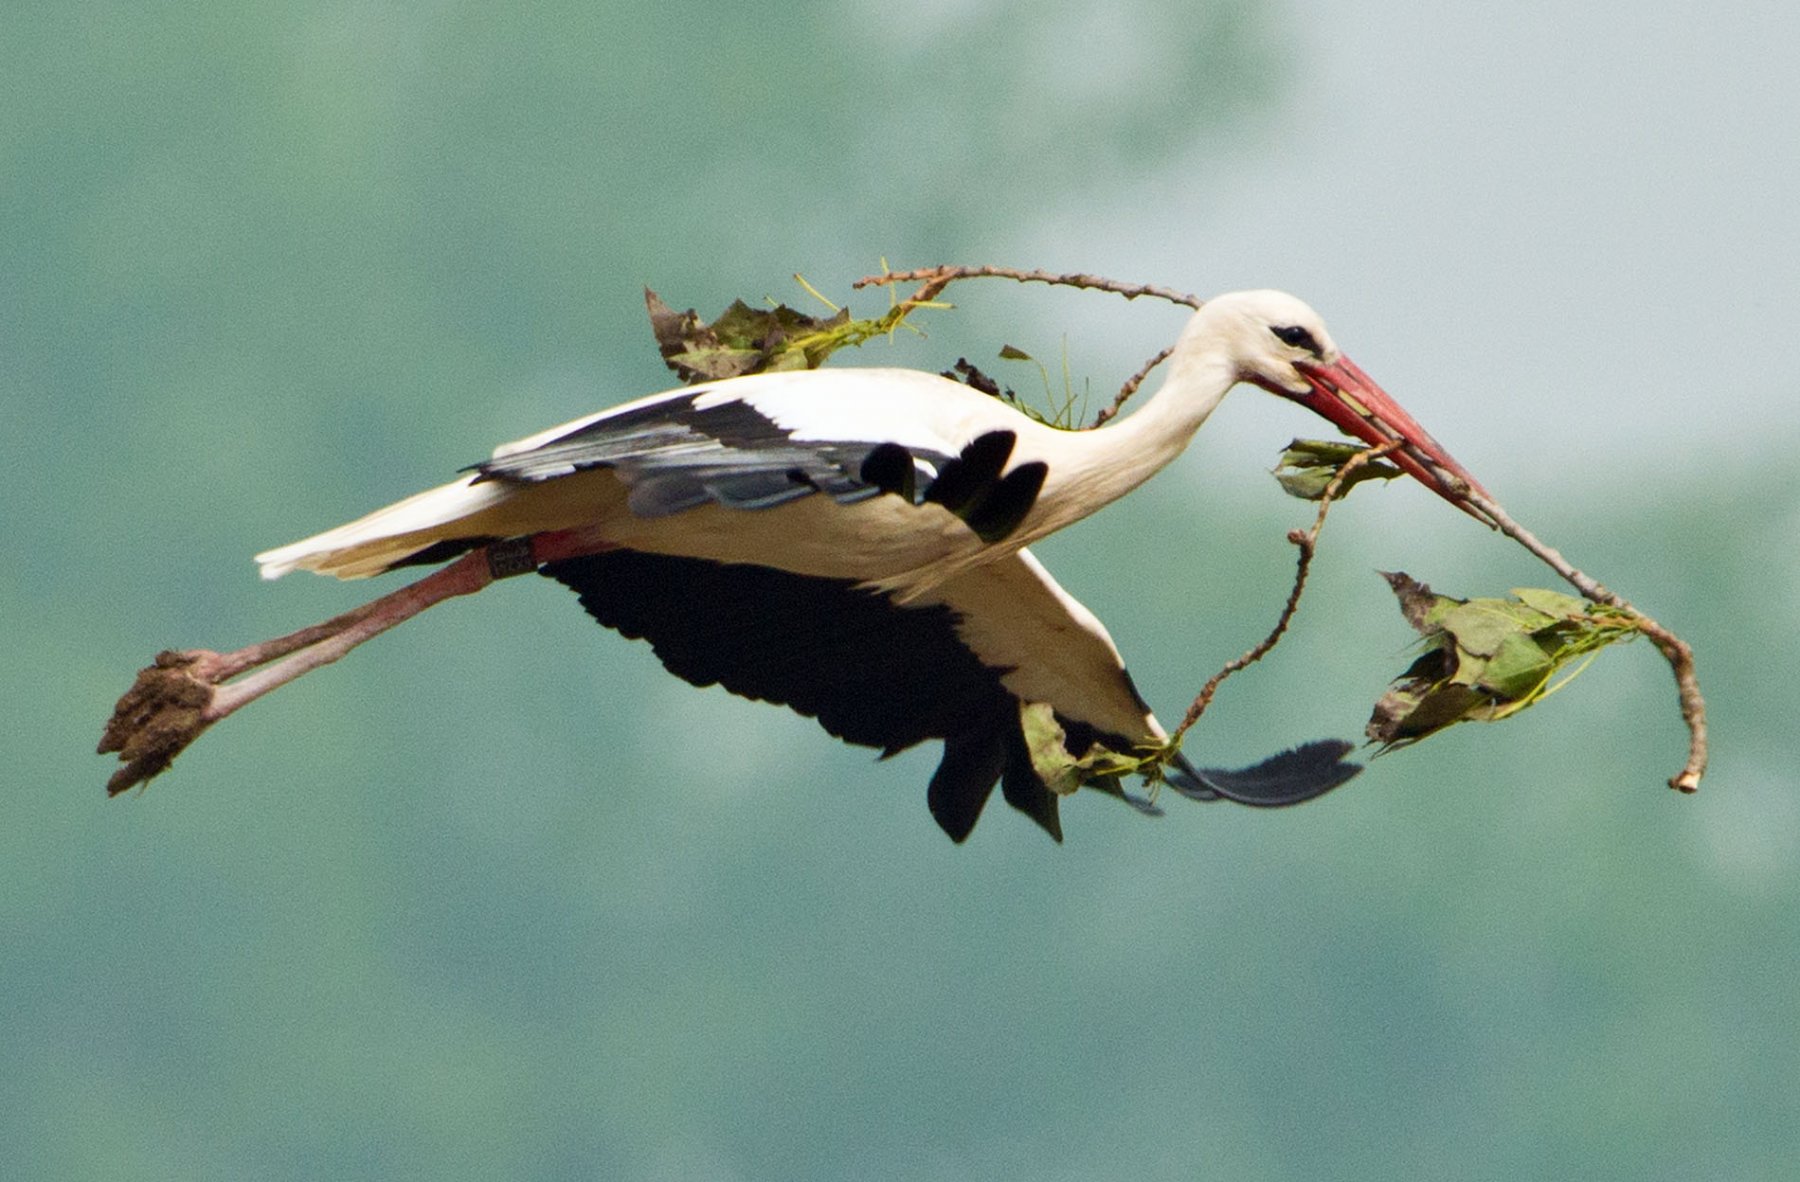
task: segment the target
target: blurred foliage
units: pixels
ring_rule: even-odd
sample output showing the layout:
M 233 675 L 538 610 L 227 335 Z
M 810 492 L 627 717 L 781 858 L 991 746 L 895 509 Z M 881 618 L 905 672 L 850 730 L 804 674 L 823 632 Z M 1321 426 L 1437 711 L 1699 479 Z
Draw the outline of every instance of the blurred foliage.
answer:
M 1565 706 L 1399 753 L 1319 805 L 1266 815 L 1177 802 L 1154 824 L 1111 801 L 1071 799 L 1064 847 L 1003 812 L 953 848 L 924 811 L 930 752 L 875 763 L 787 713 L 674 683 L 646 650 L 595 629 L 559 590 L 522 579 L 418 621 L 236 718 L 147 794 L 105 801 L 95 731 L 133 671 L 162 644 L 236 644 L 344 609 L 364 590 L 319 581 L 258 585 L 249 554 L 409 492 L 509 437 L 668 384 L 643 335 L 642 284 L 721 307 L 751 275 L 857 276 L 874 256 L 979 259 L 1036 238 L 1045 198 L 1137 185 L 1172 158 L 1212 164 L 1205 138 L 1281 98 L 1298 61 L 1293 14 L 1254 4 L 912 6 L 104 2 L 22 2 L 0 12 L 0 455 L 13 479 L 0 521 L 6 824 L 0 831 L 0 1173 L 24 1179 L 647 1178 L 1783 1178 L 1798 1157 L 1791 1087 L 1800 1074 L 1792 614 L 1794 502 L 1746 475 L 1774 469 L 1796 442 L 1769 427 L 1735 454 L 1619 480 L 1600 516 L 1546 494 L 1531 519 L 1701 647 L 1714 709 L 1716 776 L 1692 802 L 1658 788 L 1676 748 L 1661 671 L 1600 661 Z M 1289 579 L 1291 505 L 1228 497 L 1244 466 L 1203 439 L 1178 470 L 1042 554 L 1118 636 L 1147 698 L 1166 708 L 1266 626 L 1267 589 Z M 1359 724 L 1368 695 L 1326 695 L 1391 648 L 1393 624 L 1352 551 L 1506 587 L 1518 557 L 1461 521 L 1439 536 L 1391 525 L 1403 489 L 1355 499 L 1315 576 L 1327 602 L 1191 739 L 1224 762 Z M 1078 263 L 1107 266 L 1110 231 L 1096 225 Z

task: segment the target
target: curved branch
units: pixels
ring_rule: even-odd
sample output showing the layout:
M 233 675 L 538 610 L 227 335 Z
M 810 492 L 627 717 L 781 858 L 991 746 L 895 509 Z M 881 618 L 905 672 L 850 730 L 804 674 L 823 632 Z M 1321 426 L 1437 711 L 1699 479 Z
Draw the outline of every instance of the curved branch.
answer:
M 1204 303 L 1199 297 L 1170 288 L 1149 284 L 1131 284 L 1087 273 L 1054 274 L 1041 270 L 1027 270 L 990 265 L 940 265 L 864 276 L 851 284 L 854 289 L 917 282 L 922 285 L 902 303 L 915 306 L 936 299 L 951 282 L 971 278 L 1003 278 L 1022 283 L 1038 283 L 1115 293 L 1128 300 L 1149 297 L 1196 309 Z M 1123 386 L 1110 404 L 1097 413 L 1091 427 L 1099 427 L 1118 414 L 1154 368 L 1168 358 L 1173 349 L 1164 349 L 1144 364 Z
M 923 285 L 910 299 L 917 301 L 933 298 L 953 281 L 972 278 L 1003 278 L 1023 283 L 1040 283 L 1111 292 L 1130 300 L 1147 296 L 1198 309 L 1203 302 L 1196 296 L 1169 288 L 1147 284 L 1128 284 L 1105 277 L 1084 273 L 1055 274 L 1040 270 L 1028 270 L 988 265 L 975 266 L 942 265 L 864 276 L 851 284 L 854 289 L 920 281 Z
M 1402 447 L 1403 441 L 1391 440 L 1359 452 L 1344 463 L 1323 492 L 1313 525 L 1307 530 L 1294 529 L 1287 534 L 1288 540 L 1298 548 L 1297 566 L 1293 588 L 1271 631 L 1256 645 L 1224 666 L 1207 681 L 1168 740 L 1167 751 L 1177 749 L 1185 733 L 1200 719 L 1225 679 L 1259 660 L 1275 647 L 1286 631 L 1299 606 L 1319 537 L 1334 499 L 1340 495 L 1350 477 L 1357 469 Z
M 1710 759 L 1705 702 L 1698 684 L 1692 647 L 1625 599 L 1575 567 L 1556 549 L 1542 542 L 1512 518 L 1498 503 L 1472 490 L 1458 490 L 1459 497 L 1489 517 L 1500 532 L 1513 539 L 1555 571 L 1592 602 L 1617 609 L 1632 618 L 1638 630 L 1648 637 L 1669 663 L 1677 683 L 1681 713 L 1690 733 L 1689 755 L 1684 768 L 1668 781 L 1671 788 L 1684 793 L 1695 793 Z

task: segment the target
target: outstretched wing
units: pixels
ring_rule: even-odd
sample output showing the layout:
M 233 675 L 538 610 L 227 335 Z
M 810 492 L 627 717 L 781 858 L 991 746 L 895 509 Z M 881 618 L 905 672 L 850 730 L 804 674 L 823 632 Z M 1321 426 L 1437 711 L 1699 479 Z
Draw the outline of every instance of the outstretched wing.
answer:
M 1045 702 L 1054 708 L 1072 755 L 1084 754 L 1094 741 L 1124 751 L 1164 734 L 1138 695 L 1104 627 L 1024 551 L 974 567 L 902 605 L 891 591 L 762 567 L 618 549 L 546 565 L 542 572 L 573 588 L 595 619 L 631 638 L 648 639 L 669 671 L 696 685 L 718 684 L 745 697 L 788 705 L 841 739 L 892 754 L 931 738 L 944 741 L 944 755 L 927 791 L 935 819 L 955 841 L 967 838 L 997 782 L 1007 800 L 1060 840 L 1058 801 L 1032 767 L 1021 728 L 1020 701 Z M 1335 756 L 1303 757 L 1295 771 L 1312 796 L 1355 773 Z M 1191 793 L 1208 799 L 1234 795 L 1187 768 Z

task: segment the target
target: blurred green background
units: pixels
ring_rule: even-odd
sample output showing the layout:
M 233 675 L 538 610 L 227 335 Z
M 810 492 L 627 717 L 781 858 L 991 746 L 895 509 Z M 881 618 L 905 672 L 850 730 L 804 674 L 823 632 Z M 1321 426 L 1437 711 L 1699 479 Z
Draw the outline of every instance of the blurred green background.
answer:
M 1791 337 L 1800 317 L 1800 102 L 1789 59 L 1800 29 L 1793 5 L 1271 5 L 1224 2 L 655 4 L 8 2 L 0 15 L 0 509 L 4 820 L 0 835 L 0 1173 L 9 1178 L 1786 1178 L 1800 1159 L 1800 800 L 1794 782 L 1800 503 L 1784 476 L 1800 438 Z M 248 557 L 438 481 L 500 441 L 669 384 L 642 321 L 641 287 L 710 314 L 736 296 L 803 300 L 794 271 L 836 297 L 883 260 L 1079 268 L 1199 291 L 1281 285 L 1313 301 L 1343 344 L 1531 526 L 1696 643 L 1714 715 L 1715 770 L 1696 799 L 1666 790 L 1685 743 L 1667 670 L 1647 644 L 1610 652 L 1562 696 L 1502 727 L 1466 727 L 1385 759 L 1325 802 L 1282 813 L 1184 805 L 1154 823 L 1097 796 L 1069 803 L 1062 848 L 997 802 L 965 848 L 940 836 L 922 802 L 934 749 L 879 764 L 785 712 L 681 685 L 544 580 L 519 580 L 427 616 L 221 726 L 145 794 L 108 803 L 93 745 L 113 699 L 160 646 L 234 646 L 343 610 L 372 589 L 301 578 L 260 585 Z M 1288 584 L 1286 530 L 1308 516 L 1262 473 L 1308 416 L 1252 390 L 1234 395 L 1174 470 L 1040 553 L 1104 619 L 1165 718 L 1265 627 Z M 1487 594 L 1552 576 L 1417 489 L 1363 491 L 1334 517 L 1297 630 L 1269 662 L 1229 685 L 1190 745 L 1204 762 L 1239 763 L 1308 737 L 1356 734 L 1410 637 L 1373 569 L 1405 569 L 1451 592 Z M 934 367 L 1018 344 L 1106 393 L 1181 325 L 1176 309 L 1097 296 L 969 283 L 929 332 L 846 360 Z

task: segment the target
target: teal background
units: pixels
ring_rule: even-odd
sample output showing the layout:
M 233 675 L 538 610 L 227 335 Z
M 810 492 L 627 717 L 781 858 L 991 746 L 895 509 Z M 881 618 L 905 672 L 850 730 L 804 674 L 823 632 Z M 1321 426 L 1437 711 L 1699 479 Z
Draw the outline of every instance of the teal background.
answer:
M 10 3 L 0 10 L 0 592 L 0 800 L 0 1175 L 20 1179 L 459 1178 L 1787 1178 L 1800 1156 L 1800 799 L 1794 782 L 1797 378 L 1800 163 L 1792 6 L 1172 3 L 920 4 Z M 642 321 L 641 287 L 712 314 L 736 296 L 804 301 L 795 272 L 838 299 L 885 258 L 1088 270 L 1199 291 L 1281 285 L 1316 304 L 1341 342 L 1529 525 L 1695 643 L 1713 712 L 1715 769 L 1697 798 L 1666 790 L 1684 747 L 1668 672 L 1647 644 L 1609 653 L 1556 700 L 1501 727 L 1463 728 L 1388 758 L 1322 803 L 1273 814 L 1183 804 L 1155 823 L 1099 797 L 1069 802 L 1063 847 L 998 805 L 961 849 L 939 835 L 922 803 L 934 750 L 877 763 L 785 712 L 681 685 L 546 581 L 520 580 L 432 613 L 220 726 L 145 793 L 109 803 L 93 745 L 113 700 L 158 647 L 235 646 L 346 609 L 374 588 L 298 578 L 262 585 L 247 558 L 442 479 L 498 442 L 668 384 Z M 1142 492 L 1040 549 L 1067 586 L 1103 616 L 1165 718 L 1264 629 L 1286 590 L 1298 507 L 1262 471 L 1314 420 L 1253 390 L 1233 395 L 1185 458 Z M 1375 567 L 1478 595 L 1552 576 L 1415 488 L 1362 491 L 1334 516 L 1300 623 L 1274 658 L 1227 686 L 1190 748 L 1225 765 L 1310 737 L 1356 734 L 1409 639 Z M 1018 344 L 1103 396 L 1181 325 L 1174 308 L 972 282 L 914 338 L 845 360 L 935 367 Z

